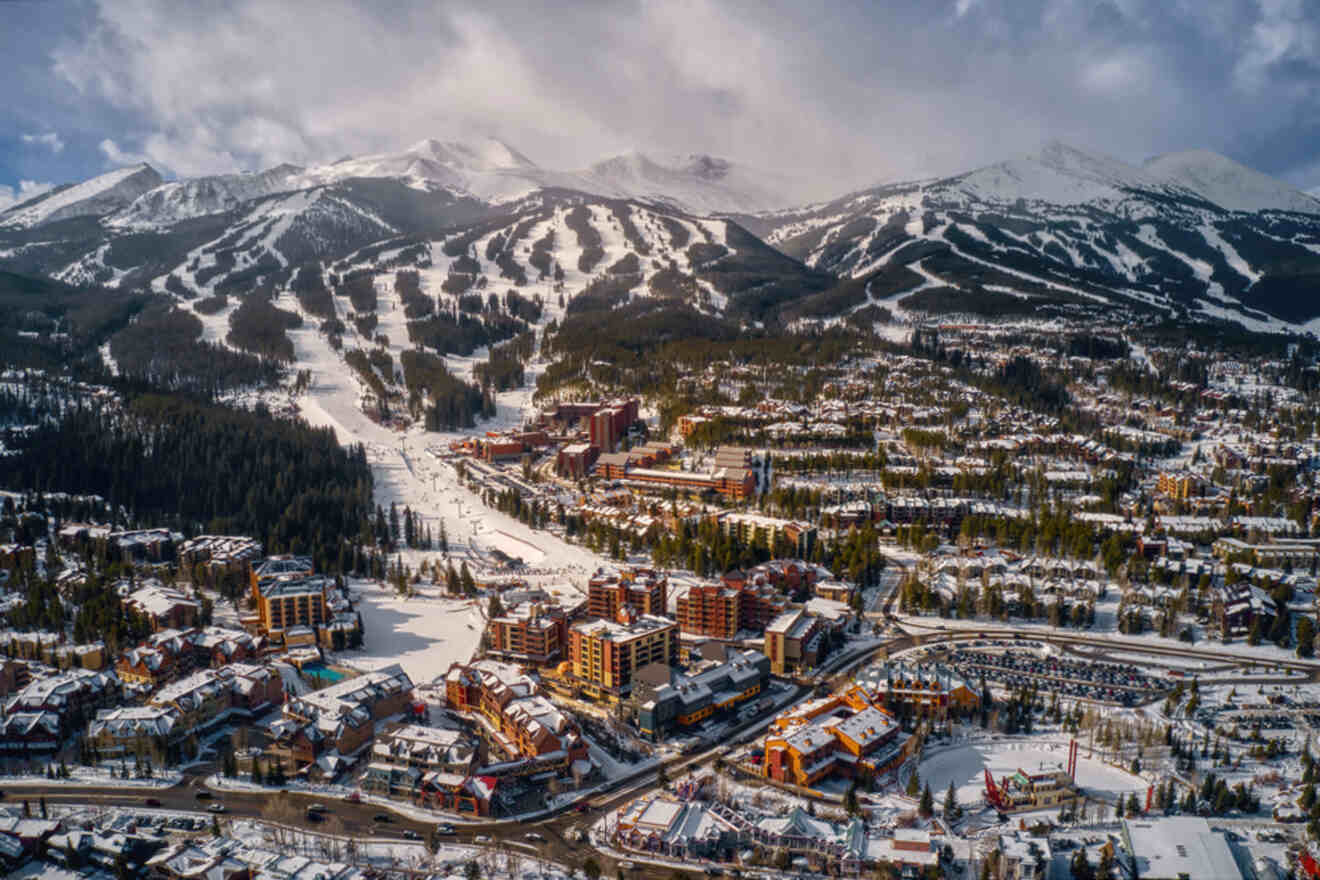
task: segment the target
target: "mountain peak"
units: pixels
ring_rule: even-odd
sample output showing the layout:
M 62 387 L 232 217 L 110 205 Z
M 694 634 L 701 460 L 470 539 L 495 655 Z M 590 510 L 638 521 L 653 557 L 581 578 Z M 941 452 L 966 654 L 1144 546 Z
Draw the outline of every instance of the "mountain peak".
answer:
M 535 164 L 524 155 L 504 142 L 494 137 L 484 137 L 472 142 L 444 141 L 432 138 L 424 139 L 412 145 L 404 152 L 439 162 L 451 168 L 478 171 L 492 171 L 512 169 L 526 170 L 536 168 Z

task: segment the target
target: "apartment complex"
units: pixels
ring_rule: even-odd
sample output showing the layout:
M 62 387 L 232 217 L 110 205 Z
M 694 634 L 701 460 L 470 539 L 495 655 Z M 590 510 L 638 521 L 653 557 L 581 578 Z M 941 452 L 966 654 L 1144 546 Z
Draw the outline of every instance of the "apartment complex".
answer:
M 123 604 L 148 620 L 153 630 L 157 632 L 163 629 L 185 629 L 195 625 L 202 606 L 199 600 L 177 589 L 166 586 L 158 581 L 153 581 L 123 596 Z
M 670 489 L 697 494 L 717 494 L 728 500 L 740 501 L 751 497 L 755 493 L 756 481 L 754 471 L 741 468 L 718 468 L 710 472 L 666 470 L 632 466 L 630 459 L 622 464 L 616 460 L 607 461 L 603 455 L 597 463 L 596 474 L 605 480 L 616 480 L 644 489 Z
M 575 687 L 593 698 L 615 701 L 626 698 L 631 692 L 633 676 L 637 670 L 653 662 L 673 667 L 678 655 L 678 627 L 672 620 L 654 615 L 639 616 L 625 607 L 614 620 L 601 619 L 575 625 L 569 633 L 570 680 Z
M 729 512 L 719 516 L 719 527 L 724 534 L 734 536 L 744 545 L 759 545 L 775 553 L 781 551 L 804 558 L 812 551 L 816 538 L 816 527 L 801 521 L 783 519 L 752 513 Z
M 667 612 L 668 582 L 667 576 L 650 569 L 635 567 L 629 569 L 619 570 L 602 568 L 597 570 L 588 582 L 588 595 L 587 612 L 590 617 L 615 619 L 623 608 L 629 608 L 641 615 L 664 616 Z
M 484 659 L 470 664 L 454 663 L 445 678 L 447 704 L 453 710 L 474 715 L 481 721 L 489 736 L 512 758 L 519 761 L 518 767 L 508 768 L 509 775 L 551 771 L 562 773 L 571 769 L 574 762 L 587 760 L 587 746 L 575 722 L 551 703 L 541 692 L 536 680 L 510 665 Z
M 272 744 L 267 751 L 279 760 L 291 762 L 294 772 L 315 764 L 323 771 L 333 773 L 342 768 L 349 757 L 355 755 L 373 739 L 376 723 L 405 713 L 411 708 L 413 682 L 397 663 L 356 677 L 345 679 L 326 688 L 285 700 L 283 718 L 271 725 Z
M 327 601 L 334 582 L 328 578 L 314 574 L 310 558 L 286 555 L 268 558 L 252 569 L 250 578 L 251 594 L 256 607 L 257 624 L 262 632 L 277 641 L 282 642 L 289 630 L 299 627 L 307 627 L 317 631 L 331 620 Z
M 685 595 L 678 597 L 676 618 L 680 629 L 683 633 L 721 639 L 734 639 L 743 620 L 742 609 L 742 591 L 718 583 L 693 585 Z
M 540 666 L 558 662 L 566 655 L 568 627 L 567 614 L 560 606 L 537 602 L 524 602 L 508 609 L 501 616 L 490 619 L 487 626 L 489 641 L 488 654 L 500 659 L 530 666 Z

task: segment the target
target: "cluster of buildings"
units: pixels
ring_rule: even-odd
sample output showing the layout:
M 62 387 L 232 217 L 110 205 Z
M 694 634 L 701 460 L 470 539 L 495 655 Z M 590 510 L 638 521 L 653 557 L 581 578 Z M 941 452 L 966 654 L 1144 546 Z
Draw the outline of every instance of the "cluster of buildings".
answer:
M 413 695 L 413 682 L 398 664 L 394 664 L 356 677 L 345 678 L 322 689 L 286 698 L 281 718 L 269 724 L 270 742 L 266 749 L 266 758 L 278 762 L 292 773 L 312 777 L 334 777 L 368 753 L 377 729 L 411 716 L 418 710 Z
M 714 801 L 700 799 L 701 784 L 683 800 L 664 793 L 641 798 L 618 812 L 610 828 L 613 843 L 623 849 L 671 859 L 698 859 L 735 860 L 749 871 L 773 854 L 784 854 L 796 868 L 826 875 L 836 869 L 851 876 L 887 863 L 903 877 L 917 877 L 941 866 L 942 838 L 935 832 L 913 828 L 885 830 L 870 827 L 859 817 L 843 822 L 826 820 L 796 806 L 780 815 L 763 815 Z
M 267 666 L 236 662 L 213 669 L 202 669 L 160 688 L 143 705 L 123 706 L 99 710 L 87 726 L 85 743 L 103 760 L 129 755 L 163 764 L 196 755 L 198 737 L 233 719 L 250 721 L 278 707 L 284 700 L 283 682 L 279 674 Z

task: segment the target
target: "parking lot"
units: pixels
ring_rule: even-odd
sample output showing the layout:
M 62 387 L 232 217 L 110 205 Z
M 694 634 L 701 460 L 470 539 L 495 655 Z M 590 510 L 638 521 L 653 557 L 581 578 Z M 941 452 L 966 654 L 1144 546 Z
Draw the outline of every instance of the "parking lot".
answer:
M 974 643 L 973 647 L 956 649 L 950 653 L 947 661 L 972 682 L 983 677 L 989 682 L 1009 687 L 1029 686 L 1057 692 L 1064 696 L 1129 706 L 1149 700 L 1169 689 L 1168 681 L 1147 674 L 1134 665 L 1098 662 L 1085 662 L 1054 656 L 1042 656 L 1027 650 L 1009 652 L 984 649 L 1010 645 L 1022 649 L 1028 647 L 1022 643 L 988 641 Z

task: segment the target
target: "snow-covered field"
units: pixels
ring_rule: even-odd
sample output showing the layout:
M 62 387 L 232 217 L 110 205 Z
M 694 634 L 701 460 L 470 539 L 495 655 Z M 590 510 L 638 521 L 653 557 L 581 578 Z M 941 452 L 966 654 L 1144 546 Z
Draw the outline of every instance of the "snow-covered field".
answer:
M 980 802 L 984 794 L 984 770 L 989 767 L 996 781 L 1021 769 L 1029 773 L 1060 768 L 1066 764 L 1068 745 L 1062 742 L 1033 741 L 1029 742 L 994 742 L 955 746 L 932 755 L 921 763 L 918 770 L 922 782 L 929 784 L 933 792 L 942 797 L 952 779 L 960 803 L 965 805 Z M 1144 796 L 1148 783 L 1139 777 L 1087 757 L 1083 748 L 1078 755 L 1076 782 L 1086 794 L 1108 800 L 1134 792 Z
M 363 670 L 372 670 L 398 662 L 416 684 L 430 683 L 443 676 L 451 664 L 469 660 L 479 643 L 485 624 L 479 601 L 444 596 L 440 587 L 424 586 L 412 598 L 401 598 L 390 586 L 374 582 L 365 581 L 352 584 L 364 625 L 364 650 L 345 652 L 337 656 L 337 660 L 347 666 Z

